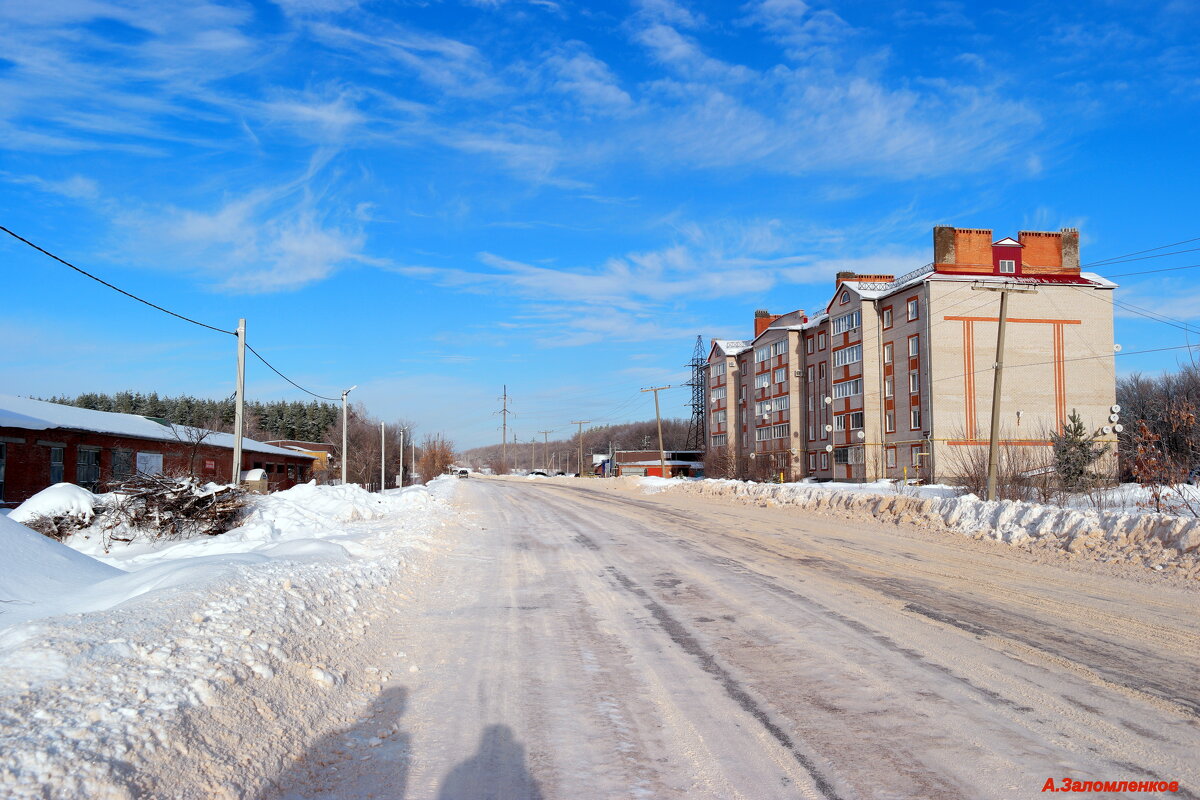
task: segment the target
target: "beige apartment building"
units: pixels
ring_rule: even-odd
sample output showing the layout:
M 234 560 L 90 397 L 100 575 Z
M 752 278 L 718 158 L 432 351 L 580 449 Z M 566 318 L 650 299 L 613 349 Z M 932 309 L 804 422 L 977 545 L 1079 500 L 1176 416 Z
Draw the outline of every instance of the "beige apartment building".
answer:
M 991 229 L 934 228 L 933 262 L 904 276 L 838 274 L 829 302 L 811 317 L 801 309 L 782 316 L 756 311 L 753 340 L 713 340 L 709 356 L 709 470 L 757 480 L 798 479 L 857 481 L 908 477 L 930 482 L 956 475 L 988 445 L 1001 294 L 1009 294 L 999 432 L 1001 443 L 1044 455 L 1051 435 L 1075 409 L 1091 431 L 1109 425 L 1115 397 L 1112 297 L 1114 284 L 1095 274 L 1080 272 L 1078 230 L 1021 233 L 994 241 Z

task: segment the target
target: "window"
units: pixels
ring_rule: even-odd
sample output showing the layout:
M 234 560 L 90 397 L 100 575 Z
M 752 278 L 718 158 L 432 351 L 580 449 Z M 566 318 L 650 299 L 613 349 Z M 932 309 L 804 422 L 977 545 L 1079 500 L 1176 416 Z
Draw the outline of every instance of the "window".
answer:
M 789 435 L 789 425 L 785 423 L 773 426 L 772 431 L 773 435 L 772 438 L 777 439 L 786 439 Z
M 739 401 L 744 402 L 746 398 L 746 388 L 745 384 L 739 384 Z
M 853 412 L 834 416 L 834 427 L 835 431 L 840 431 L 860 429 L 863 427 L 864 416 L 863 412 Z
M 919 300 L 915 298 L 908 300 L 907 307 L 908 320 L 911 321 L 915 320 L 919 318 Z
M 835 383 L 833 387 L 833 398 L 840 399 L 862 394 L 863 388 L 863 383 L 862 379 L 855 379 L 839 383 Z
M 713 389 L 712 394 L 712 398 L 713 402 L 724 400 L 727 396 L 727 389 L 724 385 Z
M 919 370 L 912 370 L 909 374 L 909 387 L 910 394 L 919 394 L 920 388 Z
M 843 291 L 840 297 L 840 304 L 844 304 L 849 302 L 850 298 L 848 291 Z
M 826 366 L 825 362 L 821 362 L 818 366 L 819 376 L 819 380 L 823 382 L 826 376 Z
M 64 447 L 50 447 L 50 481 L 52 485 L 63 482 L 64 480 Z
M 766 361 L 770 358 L 770 346 L 763 346 L 765 347 L 760 347 L 755 350 L 755 362 L 759 363 Z
M 810 394 L 807 399 L 807 410 L 810 414 L 814 411 L 814 406 L 815 400 L 814 395 Z
M 823 331 L 818 334 L 818 349 L 823 351 L 826 347 L 826 335 Z
M 920 458 L 922 454 L 921 449 L 919 445 L 915 445 L 910 447 L 911 466 L 918 467 L 920 466 Z
M 772 437 L 772 426 L 765 426 L 755 429 L 755 435 L 756 441 L 761 442 L 770 440 Z
M 910 410 L 910 428 L 913 430 L 917 430 L 921 429 L 921 411 L 919 407 L 915 407 Z
M 727 444 L 727 434 L 720 434 L 712 436 L 712 447 L 725 447 Z
M 756 389 L 761 389 L 769 387 L 771 381 L 771 377 L 770 373 L 765 373 L 755 377 L 755 385 Z
M 834 335 L 861 327 L 861 309 L 856 311 L 834 318 L 832 322 L 832 332 Z
M 785 383 L 787 378 L 787 368 L 780 368 L 775 370 L 774 375 L 774 379 L 775 383 Z
M 828 469 L 828 453 L 823 451 L 820 455 L 820 469 L 824 470 Z
M 1015 260 L 999 260 L 999 272 L 1003 274 L 1015 274 Z
M 758 417 L 773 412 L 788 410 L 790 405 L 790 397 L 783 396 L 769 400 L 757 401 L 755 408 L 755 412 Z
M 815 470 L 816 468 L 816 454 L 810 453 L 808 456 L 808 466 L 810 471 Z
M 806 352 L 811 355 L 814 351 L 814 337 L 808 336 L 806 339 Z
M 893 308 L 889 306 L 883 309 L 882 314 L 882 324 L 884 329 L 892 328 L 893 322 Z
M 715 376 L 722 376 L 726 374 L 727 364 L 723 361 L 717 362 L 712 365 L 712 374 Z
M 94 491 L 98 486 L 100 474 L 100 449 L 80 447 L 77 450 L 77 467 L 76 482 L 79 486 Z
M 896 448 L 886 448 L 886 465 L 888 468 L 892 468 L 896 467 Z
M 111 475 L 112 479 L 117 481 L 126 479 L 132 476 L 133 472 L 133 455 L 132 451 L 124 450 L 114 450 L 112 454 Z
M 295 465 L 287 465 L 287 475 L 290 480 L 294 480 L 296 476 L 295 473 Z
M 894 394 L 894 377 L 889 375 L 884 377 L 884 397 L 892 397 Z
M 884 363 L 893 363 L 893 354 L 894 348 L 892 343 L 886 343 L 883 348 L 883 359 Z
M 894 410 L 889 410 L 885 412 L 885 431 L 890 433 L 896 431 L 895 422 L 895 414 Z
M 919 357 L 919 336 L 914 336 L 909 338 L 908 343 L 908 351 L 910 357 Z
M 833 354 L 833 362 L 835 367 L 842 366 L 862 361 L 862 345 L 854 345 L 839 350 L 835 350 Z
M 786 339 L 775 342 L 771 345 L 770 352 L 772 357 L 786 354 L 787 350 L 787 343 Z
M 834 451 L 834 463 L 843 465 L 848 464 L 860 464 L 864 463 L 864 447 L 860 446 L 839 448 Z
M 712 425 L 717 426 L 725 424 L 727 418 L 727 414 L 726 410 L 720 410 L 712 413 Z
M 747 419 L 747 409 L 743 406 L 739 411 L 739 421 L 742 426 L 745 426 Z
M 814 374 L 813 376 L 814 371 L 811 365 L 807 367 L 807 371 L 806 376 L 807 382 L 812 383 Z

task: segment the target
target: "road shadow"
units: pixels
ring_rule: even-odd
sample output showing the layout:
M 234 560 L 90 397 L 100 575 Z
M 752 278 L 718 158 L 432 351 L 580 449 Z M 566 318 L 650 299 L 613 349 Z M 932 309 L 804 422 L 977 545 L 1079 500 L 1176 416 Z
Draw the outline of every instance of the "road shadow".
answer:
M 449 772 L 443 780 L 436 800 L 542 800 L 542 794 L 538 783 L 526 767 L 524 747 L 513 737 L 512 729 L 504 725 L 489 725 L 483 730 L 476 753 Z
M 385 797 L 389 800 L 403 800 L 406 795 L 412 755 L 412 736 L 400 728 L 400 720 L 407 708 L 408 690 L 403 687 L 393 687 L 384 690 L 366 713 L 353 726 L 328 734 L 315 742 L 274 780 L 270 788 L 259 795 L 258 800 L 314 800 L 318 798 L 363 797 Z

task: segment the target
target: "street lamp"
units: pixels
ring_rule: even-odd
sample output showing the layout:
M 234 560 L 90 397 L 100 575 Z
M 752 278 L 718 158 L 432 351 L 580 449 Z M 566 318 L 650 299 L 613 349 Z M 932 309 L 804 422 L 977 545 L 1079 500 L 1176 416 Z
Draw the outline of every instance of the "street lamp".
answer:
M 341 481 L 344 486 L 347 482 L 347 462 L 348 422 L 347 399 L 350 392 L 357 388 L 357 384 L 341 392 L 341 396 L 343 411 L 343 427 L 341 465 Z

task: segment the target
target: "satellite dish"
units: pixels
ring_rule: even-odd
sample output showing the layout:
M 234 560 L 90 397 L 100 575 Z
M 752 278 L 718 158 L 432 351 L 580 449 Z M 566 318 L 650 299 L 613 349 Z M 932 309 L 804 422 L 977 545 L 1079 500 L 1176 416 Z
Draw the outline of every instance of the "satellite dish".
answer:
M 857 439 L 861 440 L 865 439 L 865 432 L 860 430 L 857 434 Z
M 764 410 L 768 412 L 772 410 L 772 405 L 769 401 L 763 405 Z
M 1103 433 L 1107 435 L 1108 434 L 1112 433 L 1113 430 L 1111 426 L 1106 425 L 1101 429 Z
M 1114 431 L 1117 433 L 1121 433 L 1124 429 L 1122 424 L 1116 424 L 1112 426 Z
M 824 403 L 828 405 L 833 403 L 833 398 L 827 395 L 824 399 Z
M 1111 422 L 1116 423 L 1119 419 L 1119 415 L 1115 413 L 1109 415 L 1109 422 Z
M 1121 411 L 1121 407 L 1119 404 L 1115 404 L 1110 407 L 1110 412 L 1114 413 L 1118 413 Z
M 833 426 L 829 424 L 825 424 L 824 428 L 826 432 L 829 432 L 833 431 Z
M 1122 350 L 1122 346 L 1119 344 L 1114 344 L 1113 347 L 1114 352 L 1119 352 Z
M 825 449 L 826 449 L 827 452 L 832 452 L 834 448 L 833 445 L 827 445 Z

